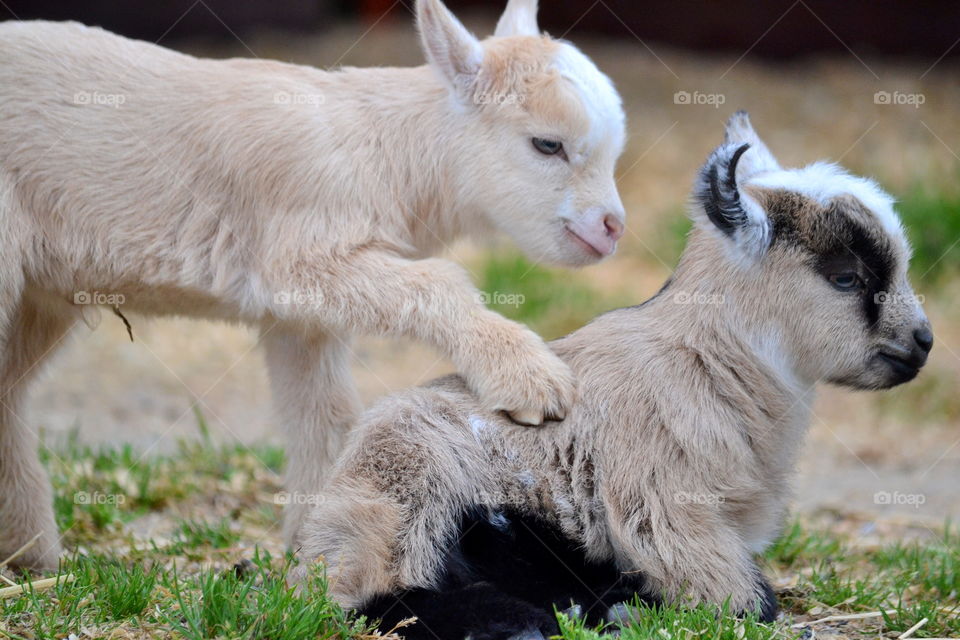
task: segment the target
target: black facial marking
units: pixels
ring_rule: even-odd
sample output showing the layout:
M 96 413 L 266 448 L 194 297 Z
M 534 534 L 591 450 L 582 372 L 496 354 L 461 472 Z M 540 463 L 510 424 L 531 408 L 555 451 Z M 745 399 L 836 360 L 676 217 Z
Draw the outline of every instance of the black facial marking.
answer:
M 856 273 L 865 285 L 858 290 L 843 295 L 856 295 L 861 297 L 864 320 L 869 328 L 874 328 L 879 320 L 882 308 L 882 292 L 889 291 L 896 264 L 896 257 L 888 237 L 876 224 L 871 213 L 858 201 L 851 197 L 838 197 L 824 207 L 812 202 L 800 193 L 778 192 L 766 198 L 765 205 L 773 227 L 772 247 L 781 246 L 800 247 L 811 256 L 811 265 L 822 278 L 829 278 L 831 274 Z
M 882 293 L 889 291 L 894 268 L 894 257 L 887 238 L 877 230 L 869 229 L 842 212 L 843 206 L 835 203 L 826 214 L 832 219 L 826 221 L 832 237 L 827 237 L 817 256 L 817 269 L 825 278 L 832 274 L 850 272 L 859 275 L 865 286 L 855 294 L 861 297 L 863 314 L 868 326 L 874 328 L 879 322 L 883 297 Z
M 746 222 L 747 216 L 741 205 L 739 192 L 736 181 L 736 168 L 740 158 L 749 148 L 750 144 L 743 144 L 731 153 L 723 147 L 711 157 L 701 171 L 700 183 L 696 196 L 711 222 L 727 235 L 732 235 L 735 230 Z M 721 180 L 720 174 L 722 168 L 725 174 Z

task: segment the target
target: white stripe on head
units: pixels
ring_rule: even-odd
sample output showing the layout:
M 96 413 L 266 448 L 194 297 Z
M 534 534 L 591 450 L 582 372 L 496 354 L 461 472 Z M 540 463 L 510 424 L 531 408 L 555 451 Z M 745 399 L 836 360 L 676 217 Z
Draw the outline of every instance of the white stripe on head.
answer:
M 553 67 L 576 88 L 590 121 L 590 130 L 586 142 L 588 150 L 592 151 L 603 144 L 613 144 L 615 156 L 619 154 L 625 143 L 625 117 L 621 99 L 611 80 L 597 68 L 592 61 L 573 45 L 565 41 L 558 41 L 559 51 L 553 61 Z
M 872 212 L 884 230 L 894 238 L 905 239 L 902 224 L 893 207 L 894 199 L 880 188 L 876 182 L 870 179 L 851 175 L 835 163 L 818 162 L 802 168 L 765 172 L 750 177 L 745 183 L 767 189 L 781 189 L 802 194 L 822 205 L 827 205 L 832 199 L 844 195 L 853 196 Z

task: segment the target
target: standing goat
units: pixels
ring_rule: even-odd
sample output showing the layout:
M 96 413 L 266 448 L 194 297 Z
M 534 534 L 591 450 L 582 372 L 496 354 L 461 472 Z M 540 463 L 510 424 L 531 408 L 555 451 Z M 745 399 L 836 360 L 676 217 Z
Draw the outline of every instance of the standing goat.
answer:
M 343 69 L 333 72 L 263 60 L 203 60 L 75 24 L 12 22 L 0 24 L 0 331 L 3 346 L 0 405 L 0 555 L 4 557 L 41 532 L 41 539 L 17 561 L 26 566 L 55 567 L 59 548 L 48 483 L 36 455 L 36 438 L 20 418 L 26 386 L 78 317 L 95 323 L 99 312 L 83 303 L 123 301 L 124 311 L 241 321 L 260 328 L 280 416 L 289 428 L 288 488 L 295 498 L 286 515 L 285 534 L 290 540 L 305 507 L 296 497 L 320 483 L 358 411 L 359 401 L 348 371 L 350 335 L 360 333 L 410 337 L 426 342 L 452 358 L 488 410 L 504 409 L 519 423 L 532 425 L 566 413 L 575 396 L 571 370 L 532 332 L 486 309 L 461 268 L 431 257 L 459 236 L 505 232 L 534 259 L 572 266 L 590 264 L 614 252 L 625 215 L 614 182 L 614 168 L 625 139 L 624 113 L 612 83 L 574 45 L 539 35 L 535 0 L 511 0 L 492 37 L 480 43 L 438 0 L 417 0 L 417 21 L 429 65 L 416 68 Z
M 565 420 L 541 429 L 520 429 L 479 403 L 455 375 L 386 399 L 362 418 L 331 479 L 307 516 L 298 545 L 303 562 L 296 579 L 322 558 L 335 599 L 389 621 L 417 614 L 421 624 L 404 630 L 408 637 L 508 637 L 516 633 L 550 633 L 552 605 L 596 611 L 598 595 L 615 586 L 655 599 L 729 604 L 738 613 L 759 609 L 764 620 L 773 617 L 777 604 L 753 558 L 778 534 L 789 494 L 788 483 L 808 423 L 814 385 L 823 381 L 857 389 L 884 389 L 911 380 L 925 363 L 934 337 L 907 279 L 909 249 L 890 198 L 873 183 L 824 162 L 793 170 L 782 170 L 741 112 L 728 123 L 725 140 L 702 168 L 695 190 L 694 229 L 675 273 L 663 290 L 645 304 L 604 314 L 580 330 L 551 344 L 580 380 L 580 399 Z M 566 574 L 555 557 L 584 573 L 560 582 L 537 579 L 546 569 L 529 558 L 540 557 L 553 576 Z

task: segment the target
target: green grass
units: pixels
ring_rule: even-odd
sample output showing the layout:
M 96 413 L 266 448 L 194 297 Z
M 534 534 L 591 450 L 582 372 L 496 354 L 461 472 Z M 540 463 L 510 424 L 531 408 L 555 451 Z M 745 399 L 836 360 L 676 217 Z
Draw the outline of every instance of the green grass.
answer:
M 629 623 L 622 628 L 619 638 L 623 640 L 647 640 L 653 638 L 671 639 L 676 638 L 699 637 L 720 640 L 764 640 L 775 637 L 783 639 L 798 638 L 800 634 L 776 624 L 766 624 L 758 622 L 755 617 L 738 618 L 731 615 L 725 605 L 719 611 L 714 607 L 701 606 L 693 608 L 671 605 L 650 605 L 635 601 L 630 612 Z M 563 637 L 570 640 L 590 640 L 613 637 L 608 633 L 612 629 L 601 627 L 591 628 L 582 622 L 560 614 L 558 618 Z
M 677 264 L 686 245 L 687 239 L 693 224 L 685 208 L 676 208 L 664 214 L 653 241 L 657 256 L 672 268 Z
M 948 275 L 956 276 L 960 266 L 960 192 L 950 192 L 918 186 L 901 195 L 897 207 L 914 249 L 911 271 L 918 284 L 929 282 L 935 284 Z
M 170 629 L 186 638 L 200 640 L 207 638 L 255 638 L 259 640 L 294 640 L 304 638 L 347 638 L 359 636 L 369 630 L 365 620 L 355 620 L 325 597 L 326 582 L 322 574 L 313 575 L 300 594 L 285 584 L 286 562 L 279 572 L 273 568 L 269 555 L 257 553 L 245 572 L 229 571 L 218 574 L 209 572 L 193 578 L 182 578 L 175 570 L 167 575 L 166 584 L 173 594 L 176 605 L 162 614 Z
M 72 438 L 44 455 L 59 496 L 84 490 L 121 491 L 130 498 L 99 515 L 102 505 L 68 503 L 63 509 L 72 526 L 64 529 L 66 547 L 79 550 L 62 564 L 61 572 L 74 578 L 46 591 L 33 591 L 0 600 L 0 636 L 26 640 L 61 639 L 72 633 L 80 637 L 227 639 L 298 640 L 302 638 L 373 638 L 373 625 L 332 603 L 326 596 L 327 583 L 319 568 L 301 592 L 287 587 L 286 576 L 292 562 L 278 543 L 280 509 L 267 498 L 278 490 L 282 454 L 273 446 L 218 445 L 201 436 L 199 441 L 181 444 L 174 453 L 143 457 L 128 447 L 85 447 Z M 859 548 L 856 539 L 796 522 L 790 523 L 760 561 L 767 575 L 789 582 L 777 592 L 785 617 L 773 624 L 737 619 L 711 607 L 637 606 L 633 620 L 623 629 L 620 638 L 767 640 L 800 638 L 805 631 L 791 625 L 827 616 L 885 611 L 884 615 L 861 620 L 815 625 L 818 634 L 832 630 L 853 638 L 894 637 L 926 617 L 917 638 L 960 636 L 960 571 L 960 536 L 948 526 L 939 539 Z M 578 640 L 613 637 L 614 627 L 589 628 L 580 621 L 559 616 L 563 639 Z M 132 532 L 143 517 L 166 523 L 151 541 Z
M 585 278 L 568 270 L 551 268 L 532 263 L 520 254 L 501 251 L 489 256 L 481 266 L 479 287 L 484 294 L 487 306 L 507 317 L 525 323 L 547 339 L 559 337 L 579 328 L 602 312 L 628 303 L 627 299 L 614 295 L 605 295 L 590 286 Z
M 792 568 L 798 565 L 804 565 L 809 566 L 815 563 L 842 557 L 843 552 L 841 543 L 837 538 L 808 530 L 799 521 L 793 521 L 786 526 L 780 537 L 766 550 L 764 556 L 767 561 L 779 565 L 784 568 Z
M 7 626 L 0 626 L 0 635 L 24 640 L 61 638 L 84 631 L 98 637 L 117 634 L 121 637 L 173 637 L 199 640 L 207 638 L 237 638 L 265 640 L 301 640 L 305 638 L 354 638 L 368 635 L 372 630 L 366 620 L 356 619 L 325 598 L 326 584 L 321 574 L 310 579 L 301 592 L 287 586 L 285 578 L 290 559 L 273 560 L 268 553 L 256 551 L 243 573 L 230 568 L 183 571 L 176 565 L 125 563 L 106 556 L 78 557 L 66 563 L 61 572 L 74 576 L 73 582 L 60 584 L 46 593 L 29 592 L 17 598 L 0 601 L 0 613 Z
M 188 550 L 203 548 L 220 549 L 229 548 L 240 541 L 240 533 L 232 527 L 230 519 L 224 519 L 214 523 L 189 521 L 183 521 L 174 536 L 175 543 L 169 548 L 168 552 L 175 555 L 184 553 Z

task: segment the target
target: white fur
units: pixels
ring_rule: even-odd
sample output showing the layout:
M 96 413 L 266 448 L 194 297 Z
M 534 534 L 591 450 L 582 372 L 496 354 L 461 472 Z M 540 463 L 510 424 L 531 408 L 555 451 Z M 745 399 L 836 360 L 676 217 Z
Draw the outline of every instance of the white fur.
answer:
M 831 200 L 839 196 L 850 195 L 856 198 L 872 212 L 888 234 L 902 240 L 904 236 L 903 227 L 893 207 L 894 199 L 887 194 L 871 179 L 852 175 L 836 164 L 820 161 L 801 168 L 769 171 L 750 177 L 747 184 L 769 189 L 780 189 L 800 193 L 809 197 L 821 205 L 825 205 Z
M 495 37 L 528 36 L 534 36 L 539 35 L 539 28 L 537 22 L 537 0 L 509 0 L 508 4 L 498 22 L 494 33 Z
M 621 99 L 609 78 L 597 69 L 593 62 L 571 43 L 561 42 L 559 52 L 554 61 L 554 65 L 567 80 L 577 89 L 580 99 L 586 108 L 591 122 L 590 132 L 584 142 L 582 148 L 577 149 L 571 161 L 581 163 L 585 161 L 584 157 L 602 146 L 617 150 L 618 156 L 625 143 L 625 120 Z
M 482 433 L 491 425 L 479 417 L 472 414 L 469 419 L 469 423 L 473 434 L 478 441 L 481 439 Z
M 622 212 L 614 181 L 623 115 L 579 105 L 549 66 L 560 45 L 546 37 L 491 38 L 481 43 L 437 0 L 417 0 L 418 24 L 428 67 L 321 70 L 264 60 L 203 60 L 73 23 L 0 22 L 0 341 L 3 345 L 0 457 L 0 558 L 40 533 L 41 540 L 18 560 L 24 566 L 55 567 L 59 546 L 47 481 L 36 457 L 31 433 L 16 421 L 29 374 L 79 318 L 96 326 L 99 310 L 74 302 L 81 290 L 124 296 L 123 311 L 154 315 L 172 314 L 244 322 L 262 330 L 279 418 L 289 431 L 288 491 L 303 494 L 319 485 L 361 406 L 349 370 L 351 335 L 372 334 L 412 338 L 430 344 L 451 358 L 491 409 L 503 409 L 524 425 L 564 416 L 576 396 L 572 372 L 533 332 L 486 309 L 462 268 L 433 257 L 466 233 L 487 238 L 494 229 L 509 234 L 532 259 L 570 266 L 590 264 L 601 258 L 571 236 L 566 224 L 605 240 L 609 255 L 617 243 L 596 210 Z M 544 121 L 567 133 L 599 128 L 606 132 L 576 173 L 559 158 L 545 158 L 532 149 L 530 128 Z M 509 29 L 535 30 L 534 2 L 517 0 L 510 5 Z M 520 104 L 487 104 L 475 99 L 481 77 L 493 91 L 517 92 Z M 580 58 L 568 79 L 591 88 L 600 72 Z M 292 539 L 304 506 L 294 501 L 285 517 L 285 536 Z

